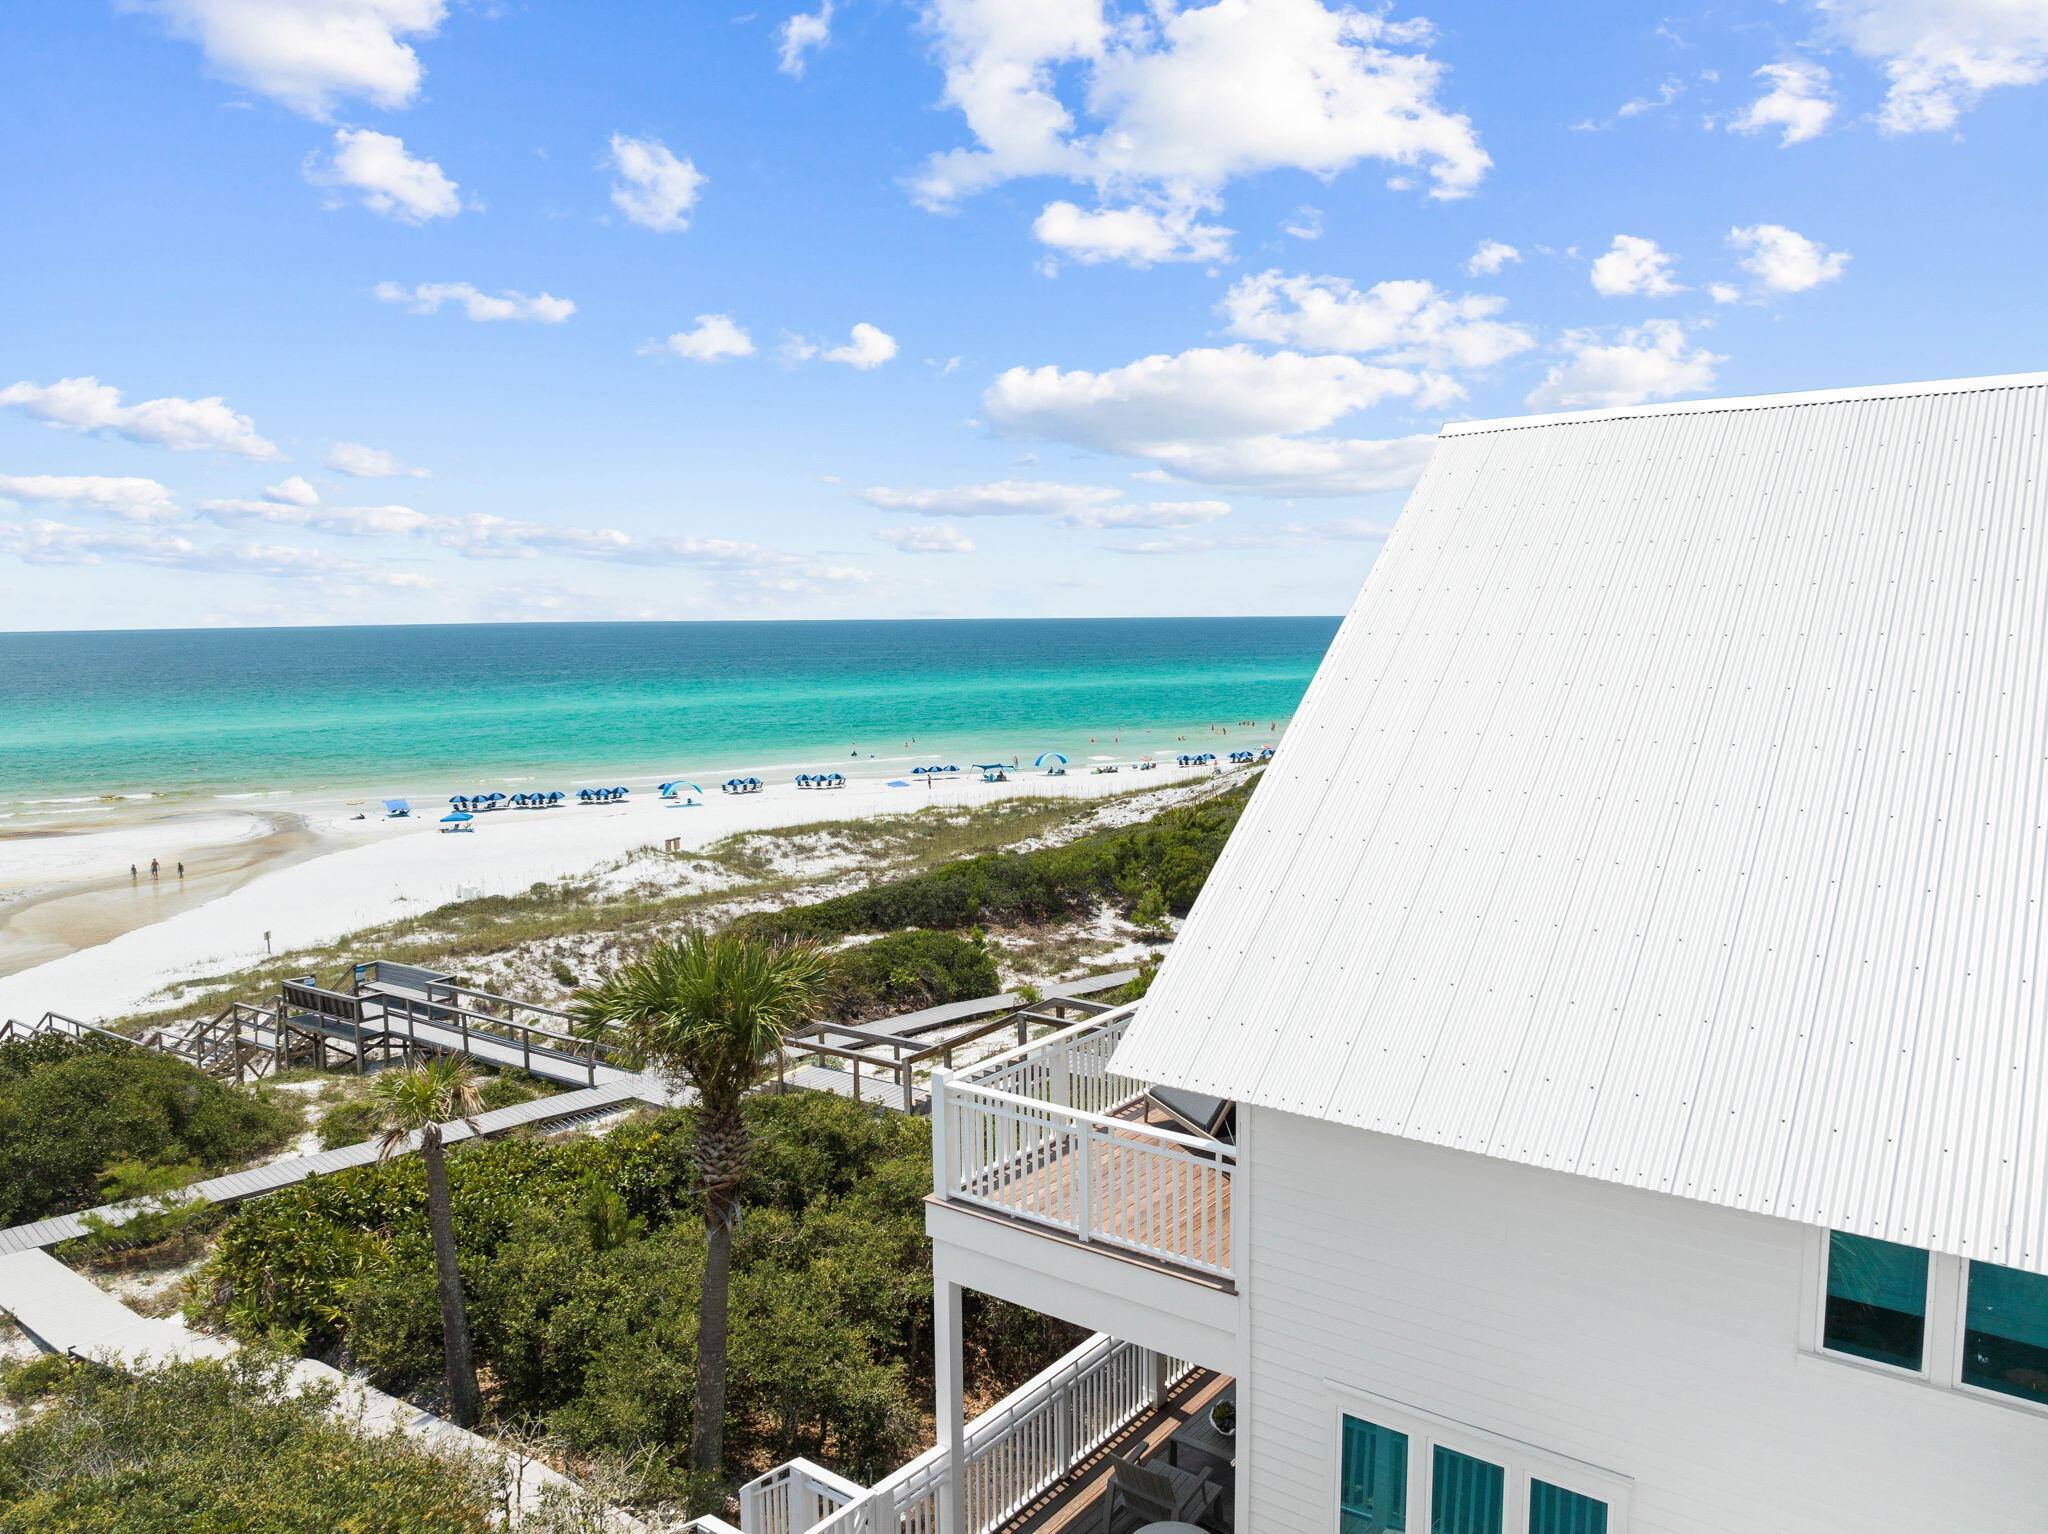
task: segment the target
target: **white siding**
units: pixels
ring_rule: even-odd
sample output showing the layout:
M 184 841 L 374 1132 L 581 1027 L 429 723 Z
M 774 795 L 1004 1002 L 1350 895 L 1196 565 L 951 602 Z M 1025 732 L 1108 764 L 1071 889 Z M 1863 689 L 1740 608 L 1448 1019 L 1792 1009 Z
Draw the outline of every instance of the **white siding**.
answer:
M 1117 1058 L 1126 1073 L 1437 1144 L 2045 1272 L 2048 1265 L 2048 478 L 2048 376 L 1705 404 L 1449 430 Z
M 1331 1380 L 1633 1479 L 1631 1534 L 2038 1534 L 2048 1526 L 2048 1417 L 1798 1353 L 1800 1322 L 1809 1301 L 1808 1232 L 1789 1222 L 1498 1161 L 1269 1110 L 1246 1113 L 1249 1222 L 1247 1466 L 1252 1534 L 1335 1534 L 1330 1425 L 1345 1400 Z

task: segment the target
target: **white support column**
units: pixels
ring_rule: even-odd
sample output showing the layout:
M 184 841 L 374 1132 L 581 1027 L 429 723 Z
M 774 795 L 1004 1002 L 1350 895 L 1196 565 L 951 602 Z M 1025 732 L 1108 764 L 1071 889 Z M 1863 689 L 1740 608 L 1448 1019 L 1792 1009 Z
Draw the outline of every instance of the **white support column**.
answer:
M 966 1446 L 965 1439 L 962 1308 L 964 1295 L 962 1287 L 934 1274 L 936 1411 L 938 1440 L 944 1455 L 945 1474 L 940 1485 L 938 1534 L 967 1534 L 965 1519 Z

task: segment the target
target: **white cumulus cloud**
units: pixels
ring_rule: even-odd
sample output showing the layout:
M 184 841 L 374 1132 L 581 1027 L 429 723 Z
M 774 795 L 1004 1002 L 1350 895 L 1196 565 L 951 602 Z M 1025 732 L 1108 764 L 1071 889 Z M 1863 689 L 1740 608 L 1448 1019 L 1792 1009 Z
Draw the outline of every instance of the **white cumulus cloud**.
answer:
M 339 100 L 357 99 L 387 110 L 409 106 L 418 92 L 423 68 L 405 37 L 432 37 L 447 13 L 447 0 L 117 0 L 122 8 L 157 16 L 176 34 L 197 43 L 213 71 L 319 121 L 328 119 Z
M 137 443 L 183 451 L 208 449 L 228 452 L 259 461 L 280 460 L 285 455 L 256 432 L 250 418 L 229 408 L 219 396 L 200 399 L 166 397 L 124 406 L 121 391 L 90 376 L 62 379 L 48 386 L 21 381 L 0 390 L 0 402 L 46 424 L 82 433 L 107 432 Z
M 324 161 L 312 156 L 303 168 L 307 181 L 336 193 L 333 205 L 339 206 L 342 194 L 351 193 L 370 211 L 397 221 L 418 224 L 432 219 L 453 217 L 463 209 L 460 189 L 435 162 L 410 155 L 399 137 L 370 130 L 342 128 L 335 131 L 333 153 Z
M 611 202 L 634 224 L 660 232 L 678 232 L 689 228 L 689 215 L 707 178 L 687 159 L 679 158 L 660 141 L 613 134 L 609 142 L 611 165 L 617 176 L 611 187 Z
M 227 526 L 253 522 L 299 528 L 342 536 L 373 536 L 408 537 L 434 526 L 437 519 L 404 506 L 337 507 L 244 500 L 225 499 L 200 502 L 200 509 L 213 520 Z
M 757 350 L 747 331 L 726 314 L 699 314 L 692 329 L 673 333 L 663 341 L 649 343 L 641 349 L 644 354 L 667 352 L 686 359 L 709 363 L 732 357 L 750 356 Z
M 264 500 L 275 504 L 302 507 L 314 506 L 319 500 L 319 491 L 302 476 L 292 475 L 275 485 L 264 487 L 261 493 Z
M 1755 71 L 1755 77 L 1768 83 L 1769 90 L 1728 122 L 1731 132 L 1754 133 L 1776 130 L 1781 132 L 1781 145 L 1787 146 L 1815 138 L 1825 130 L 1837 109 L 1829 89 L 1830 71 L 1808 61 L 1797 60 L 1767 65 Z
M 793 362 L 815 358 L 847 365 L 863 371 L 873 370 L 894 358 L 901 349 L 894 338 L 874 325 L 863 322 L 853 325 L 848 342 L 837 346 L 828 346 L 816 339 L 793 335 L 786 336 L 780 350 L 785 360 Z
M 389 452 L 353 442 L 335 442 L 324 459 L 326 467 L 354 477 L 369 478 L 403 477 L 428 478 L 431 471 L 406 465 Z
M 879 508 L 960 517 L 1045 516 L 1072 527 L 1165 527 L 1191 525 L 1228 514 L 1232 508 L 1222 501 L 1153 502 L 1140 504 L 1126 503 L 1123 490 L 1111 487 L 1028 481 L 1000 481 L 986 484 L 916 489 L 869 487 L 857 492 L 860 499 Z
M 1518 262 L 1523 258 L 1518 248 L 1501 241 L 1489 239 L 1481 242 L 1464 265 L 1470 275 L 1496 275 L 1506 264 Z
M 1564 339 L 1567 356 L 1526 399 L 1533 410 L 1561 410 L 1620 407 L 1710 390 L 1716 382 L 1715 367 L 1727 359 L 1692 344 L 1683 323 L 1671 320 L 1652 320 L 1607 339 L 1591 330 L 1569 331 Z
M 174 522 L 184 517 L 168 488 L 153 479 L 134 477 L 28 475 L 24 476 L 0 475 L 0 500 L 24 501 L 100 512 L 126 522 L 147 524 Z
M 1115 261 L 1142 268 L 1162 261 L 1216 261 L 1228 259 L 1231 229 L 1199 222 L 1192 208 L 1154 209 L 1135 205 L 1086 210 L 1064 199 L 1047 205 L 1033 225 L 1034 236 L 1042 243 L 1072 259 L 1088 264 Z
M 1103 0 L 929 0 L 925 13 L 945 75 L 945 100 L 960 111 L 976 143 L 933 156 L 913 182 L 918 200 L 938 210 L 1011 178 L 1052 175 L 1091 186 L 1107 207 L 1141 205 L 1187 218 L 1216 208 L 1229 181 L 1277 169 L 1301 170 L 1327 178 L 1372 159 L 1394 167 L 1398 185 L 1420 176 L 1438 197 L 1463 196 L 1491 164 L 1468 119 L 1438 104 L 1444 67 L 1427 53 L 1428 24 L 1311 0 L 1219 0 L 1207 5 L 1130 8 L 1111 15 Z
M 1607 296 L 1666 296 L 1683 290 L 1671 275 L 1672 257 L 1661 250 L 1654 240 L 1631 235 L 1616 235 L 1609 250 L 1594 260 L 1591 269 L 1591 282 L 1596 291 Z
M 374 295 L 384 302 L 405 304 L 416 313 L 433 314 L 445 304 L 460 304 L 469 319 L 476 321 L 521 320 L 559 324 L 575 314 L 575 302 L 543 293 L 532 296 L 509 290 L 490 295 L 468 283 L 422 283 L 409 288 L 389 281 L 377 284 Z
M 1990 89 L 2035 84 L 2048 77 L 2048 7 L 2039 0 L 1813 0 L 1831 33 L 1856 53 L 1878 64 L 1890 85 L 1878 118 L 1880 128 L 1893 133 L 1948 130 Z
M 1098 451 L 1152 459 L 1176 478 L 1278 492 L 1317 494 L 1396 488 L 1412 482 L 1434 438 L 1426 436 L 1380 441 L 1313 436 L 1347 415 L 1391 399 L 1419 396 L 1426 384 L 1417 374 L 1339 355 L 1307 356 L 1288 351 L 1264 355 L 1240 345 L 1153 356 L 1105 372 L 1017 367 L 1000 374 L 983 396 L 988 421 L 1004 433 L 1063 441 Z
M 1825 246 L 1778 224 L 1762 224 L 1731 229 L 1727 244 L 1744 253 L 1737 263 L 1752 274 L 1761 289 L 1777 293 L 1803 292 L 1838 278 L 1851 258 L 1846 252 L 1828 250 Z
M 824 0 L 817 12 L 792 14 L 785 22 L 778 35 L 778 68 L 782 73 L 801 78 L 809 53 L 824 47 L 829 43 L 834 6 L 833 0 Z
M 861 500 L 882 509 L 915 511 L 922 514 L 967 517 L 1069 515 L 1122 499 L 1122 491 L 1108 487 L 1029 481 L 999 481 L 994 483 L 936 488 L 906 489 L 876 486 L 856 492 Z
M 1505 306 L 1505 299 L 1480 295 L 1451 296 L 1422 280 L 1384 281 L 1362 292 L 1340 277 L 1289 276 L 1271 271 L 1239 279 L 1219 305 L 1231 335 L 1312 350 L 1384 355 L 1389 360 L 1438 367 L 1477 368 L 1488 366 L 1530 348 L 1535 340 L 1526 327 L 1493 319 Z
M 892 545 L 902 552 L 952 554 L 973 553 L 976 547 L 969 538 L 950 526 L 941 524 L 878 530 L 873 536 L 878 540 Z

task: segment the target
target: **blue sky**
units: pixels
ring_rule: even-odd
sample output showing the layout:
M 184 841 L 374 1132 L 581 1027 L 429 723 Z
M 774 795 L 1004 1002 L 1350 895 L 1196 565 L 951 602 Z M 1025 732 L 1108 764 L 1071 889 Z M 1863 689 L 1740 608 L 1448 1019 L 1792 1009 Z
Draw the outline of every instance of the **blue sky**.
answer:
M 0 26 L 9 239 L 0 341 L 0 628 L 25 629 L 540 619 L 1339 612 L 1349 601 L 1441 421 L 1454 417 L 2032 370 L 2044 366 L 2040 173 L 2048 0 L 1758 0 L 1660 12 L 1626 4 L 1455 3 L 1373 10 L 1288 0 L 1119 8 L 1092 0 L 841 0 L 766 8 L 610 0 L 14 0 Z

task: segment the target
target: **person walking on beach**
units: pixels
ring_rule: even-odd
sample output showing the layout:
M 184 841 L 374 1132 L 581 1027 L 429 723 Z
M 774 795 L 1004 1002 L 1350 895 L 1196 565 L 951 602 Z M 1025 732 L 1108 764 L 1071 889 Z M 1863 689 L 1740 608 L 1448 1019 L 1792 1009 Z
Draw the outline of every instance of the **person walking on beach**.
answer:
M 131 863 L 130 867 L 131 881 L 133 882 L 139 878 L 139 872 L 136 864 Z
M 151 861 L 151 873 L 153 878 L 160 877 L 160 865 L 158 859 L 153 857 Z
M 182 861 L 179 861 L 176 866 L 177 878 L 182 879 L 185 875 L 185 870 Z

